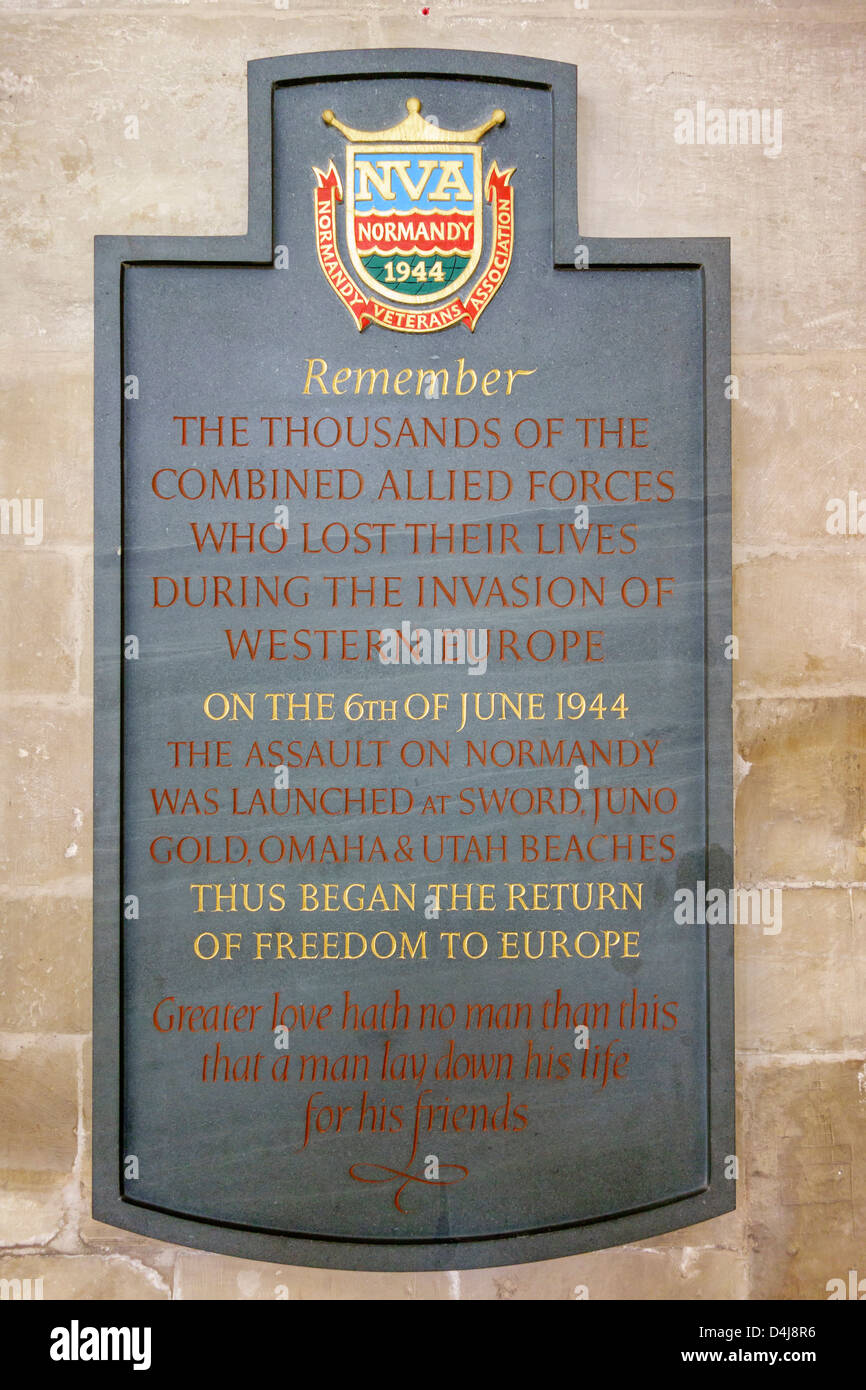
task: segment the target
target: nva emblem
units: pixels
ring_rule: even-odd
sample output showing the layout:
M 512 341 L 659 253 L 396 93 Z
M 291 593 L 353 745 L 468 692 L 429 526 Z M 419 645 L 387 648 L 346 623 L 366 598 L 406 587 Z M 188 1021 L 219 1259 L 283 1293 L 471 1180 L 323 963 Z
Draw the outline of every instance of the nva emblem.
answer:
M 317 249 L 323 271 L 362 331 L 370 321 L 401 332 L 431 332 L 465 321 L 471 330 L 506 275 L 511 261 L 514 231 L 514 197 L 510 182 L 514 169 L 500 172 L 495 162 L 483 177 L 481 137 L 505 121 L 505 112 L 497 109 L 483 125 L 462 132 L 443 129 L 422 117 L 418 98 L 407 100 L 407 118 L 389 130 L 365 132 L 347 127 L 328 109 L 322 119 L 347 137 L 344 238 L 355 279 L 345 267 L 339 245 L 336 209 L 344 200 L 343 185 L 332 160 L 326 173 L 316 168 L 315 206 Z M 464 301 L 457 293 L 476 273 L 483 249 L 485 200 L 492 207 L 493 243 L 486 267 Z

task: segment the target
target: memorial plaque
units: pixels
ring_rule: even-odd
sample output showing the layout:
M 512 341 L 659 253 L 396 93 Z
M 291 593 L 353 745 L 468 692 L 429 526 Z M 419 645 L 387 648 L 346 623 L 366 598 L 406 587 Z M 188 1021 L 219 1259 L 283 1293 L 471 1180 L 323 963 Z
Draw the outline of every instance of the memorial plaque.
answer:
M 597 240 L 576 230 L 576 71 L 566 64 L 465 52 L 390 49 L 257 60 L 249 66 L 250 231 L 243 237 L 99 237 L 96 250 L 97 414 L 95 1215 L 108 1223 L 206 1249 L 301 1264 L 374 1269 L 459 1268 L 552 1257 L 648 1237 L 734 1207 L 732 1037 L 730 656 L 729 250 L 726 239 Z

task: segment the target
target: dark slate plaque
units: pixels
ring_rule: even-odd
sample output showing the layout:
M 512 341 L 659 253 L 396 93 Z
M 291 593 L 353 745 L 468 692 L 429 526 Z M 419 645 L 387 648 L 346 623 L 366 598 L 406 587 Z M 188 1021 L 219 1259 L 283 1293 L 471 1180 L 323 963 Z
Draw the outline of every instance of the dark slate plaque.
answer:
M 545 1258 L 628 1241 L 703 1220 L 734 1206 L 731 934 L 700 924 L 702 894 L 731 888 L 729 333 L 727 240 L 586 240 L 576 230 L 576 71 L 567 65 L 483 54 L 411 50 L 304 55 L 249 65 L 250 231 L 243 237 L 97 239 L 96 1010 L 94 1214 L 115 1225 L 207 1249 L 302 1264 L 371 1269 L 458 1268 Z M 675 920 L 677 890 L 697 896 L 698 926 Z

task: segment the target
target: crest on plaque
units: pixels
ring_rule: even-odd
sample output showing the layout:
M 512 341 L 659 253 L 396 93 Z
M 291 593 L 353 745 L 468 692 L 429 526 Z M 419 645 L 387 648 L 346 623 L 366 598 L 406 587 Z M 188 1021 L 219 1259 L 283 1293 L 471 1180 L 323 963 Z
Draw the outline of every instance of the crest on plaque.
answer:
M 480 126 L 466 130 L 448 130 L 421 115 L 421 102 L 413 97 L 406 100 L 407 116 L 391 129 L 364 131 L 348 127 L 328 109 L 321 116 L 348 139 L 344 183 L 332 160 L 325 172 L 316 167 L 315 216 L 317 251 L 322 270 L 362 331 L 371 322 L 402 332 L 431 332 L 463 322 L 471 329 L 504 280 L 511 262 L 514 234 L 513 168 L 501 172 L 494 161 L 484 173 L 482 137 L 506 118 L 499 108 Z M 490 245 L 483 271 L 477 275 L 485 250 L 485 204 L 490 205 Z M 340 245 L 346 245 L 348 268 Z

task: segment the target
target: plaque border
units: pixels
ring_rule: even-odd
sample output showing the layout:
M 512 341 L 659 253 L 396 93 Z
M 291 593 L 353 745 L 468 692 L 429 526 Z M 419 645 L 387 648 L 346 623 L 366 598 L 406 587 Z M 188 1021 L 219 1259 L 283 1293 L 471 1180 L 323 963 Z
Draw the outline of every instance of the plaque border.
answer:
M 707 1186 L 700 1191 L 636 1210 L 526 1233 L 442 1238 L 433 1241 L 292 1236 L 176 1214 L 132 1201 L 122 1193 L 121 1111 L 122 1101 L 121 1005 L 123 986 L 119 926 L 122 906 L 120 813 L 122 804 L 123 555 L 122 409 L 124 369 L 122 343 L 124 269 L 135 263 L 184 262 L 269 265 L 273 256 L 273 100 L 278 87 L 341 78 L 372 81 L 384 75 L 505 82 L 550 92 L 553 114 L 553 267 L 573 274 L 576 246 L 586 247 L 590 269 L 647 267 L 697 270 L 701 276 L 704 334 L 705 709 L 706 885 L 727 892 L 733 887 L 732 665 L 723 652 L 731 629 L 731 480 L 730 403 L 724 390 L 730 369 L 730 242 L 728 238 L 581 238 L 577 218 L 577 69 L 571 64 L 483 51 L 398 48 L 307 53 L 248 62 L 248 232 L 238 236 L 95 236 L 94 326 L 95 330 L 94 413 L 95 430 L 94 681 L 93 1218 L 148 1237 L 217 1253 L 296 1266 L 394 1272 L 483 1268 L 569 1256 L 652 1237 L 718 1216 L 736 1207 L 735 1181 L 725 1177 L 725 1166 L 735 1151 L 733 931 L 730 926 L 706 930 L 708 1047 Z

